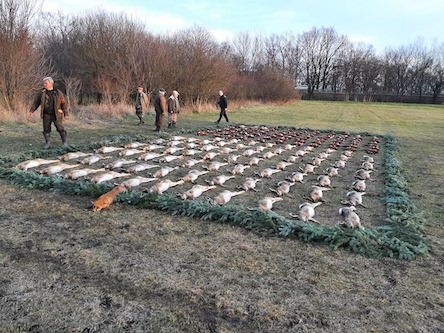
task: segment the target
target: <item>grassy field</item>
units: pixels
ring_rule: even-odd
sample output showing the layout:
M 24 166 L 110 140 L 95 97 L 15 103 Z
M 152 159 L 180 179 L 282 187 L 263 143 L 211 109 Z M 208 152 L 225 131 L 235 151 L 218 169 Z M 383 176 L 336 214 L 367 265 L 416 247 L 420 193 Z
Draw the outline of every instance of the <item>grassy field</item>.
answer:
M 98 214 L 90 212 L 90 198 L 22 188 L 0 180 L 0 296 L 0 332 L 327 332 L 444 332 L 444 234 L 442 226 L 444 183 L 444 107 L 423 105 L 301 102 L 277 107 L 266 106 L 228 111 L 231 123 L 269 125 L 393 135 L 399 142 L 402 162 L 410 190 L 409 194 L 428 222 L 424 231 L 430 255 L 407 261 L 387 258 L 371 259 L 343 250 L 334 251 L 324 245 L 271 237 L 263 237 L 243 229 L 118 204 Z M 74 118 L 67 123 L 70 142 L 84 145 L 110 136 L 143 134 L 156 137 L 152 131 L 154 119 L 147 117 L 145 126 L 137 126 L 136 116 L 127 116 L 121 119 L 82 122 Z M 42 140 L 40 120 L 25 124 L 0 123 L 1 156 L 13 156 L 39 148 Z M 213 125 L 218 114 L 205 113 L 180 116 L 180 128 L 187 130 Z M 55 137 L 55 147 L 60 144 Z

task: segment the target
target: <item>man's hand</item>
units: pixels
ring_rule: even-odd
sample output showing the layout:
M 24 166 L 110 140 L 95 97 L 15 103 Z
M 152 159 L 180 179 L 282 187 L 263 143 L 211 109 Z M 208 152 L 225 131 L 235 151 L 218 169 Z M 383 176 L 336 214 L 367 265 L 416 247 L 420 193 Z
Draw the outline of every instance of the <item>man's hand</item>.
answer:
M 32 112 L 28 112 L 27 115 L 27 117 L 28 119 L 32 117 Z

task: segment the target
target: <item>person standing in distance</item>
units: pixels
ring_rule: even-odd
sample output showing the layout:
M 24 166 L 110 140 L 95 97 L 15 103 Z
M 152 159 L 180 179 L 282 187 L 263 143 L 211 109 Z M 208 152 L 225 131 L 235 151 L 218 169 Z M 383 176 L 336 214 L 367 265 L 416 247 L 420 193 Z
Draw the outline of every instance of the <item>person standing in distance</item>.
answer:
M 163 122 L 164 114 L 168 111 L 167 106 L 167 104 L 165 96 L 166 91 L 162 88 L 160 88 L 154 99 L 154 105 L 156 116 L 155 124 L 156 128 L 154 131 L 160 132 Z
M 135 100 L 135 104 L 136 114 L 139 119 L 139 125 L 144 124 L 144 115 L 147 110 L 148 110 L 149 104 L 149 100 L 147 95 L 144 91 L 143 87 L 142 86 L 138 86 Z
M 169 128 L 174 128 L 176 127 L 177 117 L 180 111 L 180 104 L 178 98 L 179 94 L 178 91 L 174 90 L 173 91 L 171 95 L 168 99 L 167 101 L 168 109 L 169 120 L 168 125 Z
M 67 133 L 63 125 L 63 118 L 68 119 L 68 106 L 65 97 L 61 91 L 57 89 L 54 89 L 54 81 L 50 76 L 43 78 L 43 89 L 37 94 L 31 107 L 28 113 L 28 118 L 30 118 L 35 111 L 40 107 L 40 116 L 43 120 L 43 133 L 45 140 L 44 149 L 50 148 L 50 136 L 52 123 L 54 123 L 56 129 L 59 133 L 62 141 L 63 147 L 67 147 Z
M 226 108 L 227 110 L 228 104 L 227 98 L 224 94 L 222 90 L 220 90 L 219 93 L 219 99 L 217 103 L 220 109 L 219 119 L 215 122 L 218 123 L 219 123 L 223 117 L 225 118 L 226 122 L 229 122 L 229 120 L 226 113 Z

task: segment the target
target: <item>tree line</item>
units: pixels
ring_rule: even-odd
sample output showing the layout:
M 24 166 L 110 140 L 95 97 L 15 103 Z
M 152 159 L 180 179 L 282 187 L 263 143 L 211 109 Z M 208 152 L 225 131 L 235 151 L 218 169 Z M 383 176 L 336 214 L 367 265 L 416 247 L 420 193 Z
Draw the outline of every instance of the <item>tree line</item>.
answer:
M 40 9 L 41 0 L 0 0 L 0 87 L 1 107 L 15 113 L 40 86 L 43 76 L 51 75 L 66 93 L 72 105 L 95 103 L 128 103 L 137 85 L 143 85 L 147 92 L 155 92 L 159 87 L 180 90 L 182 102 L 193 107 L 209 102 L 221 88 L 233 99 L 251 99 L 265 101 L 287 101 L 298 97 L 297 87 L 304 89 L 309 98 L 321 91 L 343 92 L 349 100 L 359 93 L 369 100 L 376 94 L 390 94 L 398 96 L 414 96 L 431 95 L 435 102 L 444 89 L 444 42 L 428 48 L 420 39 L 409 45 L 396 48 L 387 47 L 382 55 L 377 55 L 371 45 L 351 42 L 347 36 L 337 33 L 334 28 L 316 27 L 298 34 L 288 33 L 280 35 L 260 36 L 249 33 L 240 33 L 230 41 L 219 43 L 204 27 L 194 26 L 169 35 L 157 35 L 149 32 L 146 26 L 123 13 L 117 14 L 99 10 L 80 15 L 72 15 L 42 13 Z

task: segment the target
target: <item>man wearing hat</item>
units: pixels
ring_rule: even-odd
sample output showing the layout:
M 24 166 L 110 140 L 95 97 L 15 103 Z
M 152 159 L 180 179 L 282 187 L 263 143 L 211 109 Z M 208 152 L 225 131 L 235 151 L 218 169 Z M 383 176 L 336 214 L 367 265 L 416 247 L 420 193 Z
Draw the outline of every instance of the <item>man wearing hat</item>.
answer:
M 156 115 L 156 119 L 155 124 L 156 128 L 155 131 L 159 132 L 161 129 L 163 123 L 163 119 L 164 115 L 167 111 L 167 104 L 165 96 L 166 91 L 162 88 L 160 88 L 157 95 L 155 96 L 154 101 L 154 106 Z
M 144 124 L 144 115 L 147 110 L 148 110 L 149 104 L 149 100 L 147 95 L 144 91 L 144 89 L 140 84 L 137 88 L 137 91 L 135 100 L 135 104 L 136 114 L 139 119 L 139 125 Z
M 168 111 L 168 118 L 169 116 L 168 127 L 170 128 L 174 128 L 176 127 L 177 117 L 180 111 L 180 104 L 178 98 L 179 94 L 178 91 L 174 90 L 173 91 L 171 95 L 168 99 L 167 101 Z

